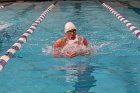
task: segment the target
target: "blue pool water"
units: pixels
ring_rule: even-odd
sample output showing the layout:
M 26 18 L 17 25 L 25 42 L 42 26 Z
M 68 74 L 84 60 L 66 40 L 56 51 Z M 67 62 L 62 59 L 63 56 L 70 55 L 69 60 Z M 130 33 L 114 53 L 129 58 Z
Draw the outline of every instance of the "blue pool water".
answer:
M 32 35 L 30 35 L 27 41 L 8 63 L 0 74 L 0 93 L 140 93 L 140 62 L 140 42 L 128 28 L 123 24 L 106 9 L 97 1 L 93 1 L 63 1 L 59 2 L 53 11 L 48 14 L 41 24 L 40 24 Z M 0 10 L 0 21 L 1 25 L 0 32 L 0 55 L 2 56 L 20 36 L 23 33 L 27 30 L 30 26 L 50 4 L 52 2 L 39 2 L 35 3 L 21 2 L 17 2 Z M 98 47 L 101 43 L 105 42 L 109 44 L 104 46 L 103 46 L 96 50 L 96 52 L 89 56 L 84 57 L 80 56 L 71 59 L 69 58 L 54 58 L 51 54 L 47 53 L 49 50 L 44 51 L 44 49 L 51 47 L 56 40 L 64 35 L 64 24 L 68 21 L 73 21 L 77 27 L 77 34 L 85 36 L 89 42 L 90 45 Z M 114 7 L 117 11 L 129 20 L 138 27 L 140 27 L 140 15 L 131 8 L 117 2 L 111 2 L 110 5 Z

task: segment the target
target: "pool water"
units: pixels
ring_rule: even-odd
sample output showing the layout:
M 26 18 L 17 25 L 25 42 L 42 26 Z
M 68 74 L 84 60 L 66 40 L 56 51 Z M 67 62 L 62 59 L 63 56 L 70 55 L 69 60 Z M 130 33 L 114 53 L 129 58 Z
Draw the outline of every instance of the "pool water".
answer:
M 44 20 L 38 26 L 34 33 L 30 35 L 26 43 L 22 47 L 7 64 L 4 69 L 0 74 L 0 93 L 140 93 L 140 71 L 140 42 L 130 30 L 115 17 L 97 1 L 94 1 L 60 1 L 56 6 L 54 10 L 48 14 Z M 0 10 L 0 55 L 2 56 L 11 46 L 30 26 L 51 3 L 51 2 L 18 2 L 10 5 Z M 42 51 L 45 49 L 51 47 L 56 40 L 64 35 L 64 24 L 69 21 L 74 22 L 77 28 L 77 34 L 86 37 L 88 41 L 91 46 L 98 46 L 105 42 L 109 44 L 102 46 L 89 56 L 79 56 L 71 59 L 69 58 L 54 58 L 51 54 L 47 53 L 50 50 Z M 121 14 L 129 20 L 138 27 L 140 27 L 140 15 L 129 7 L 118 2 L 108 2 L 108 4 L 117 10 Z M 140 11 L 138 7 L 136 11 Z

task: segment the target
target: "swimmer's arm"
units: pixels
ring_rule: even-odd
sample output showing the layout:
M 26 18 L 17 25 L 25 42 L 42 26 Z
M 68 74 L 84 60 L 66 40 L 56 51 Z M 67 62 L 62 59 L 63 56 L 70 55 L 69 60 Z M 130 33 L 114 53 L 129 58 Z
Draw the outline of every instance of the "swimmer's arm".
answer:
M 83 37 L 83 43 L 87 48 L 88 46 L 88 40 L 87 42 L 86 38 Z
M 61 47 L 59 42 L 57 40 L 54 44 L 53 49 L 53 53 L 54 57 L 58 58 L 63 57 L 65 56 L 61 53 L 62 47 Z
M 65 55 L 70 58 L 72 58 L 78 56 L 79 54 L 75 52 L 69 53 L 71 52 L 66 52 L 66 54 Z
M 87 39 L 83 37 L 83 44 L 88 48 L 88 43 Z M 85 55 L 90 55 L 91 53 L 90 49 L 87 49 L 87 51 L 83 54 L 80 55 L 87 56 Z
M 63 57 L 63 56 L 60 51 L 60 49 L 59 51 L 56 47 L 55 49 L 54 47 L 53 52 L 54 57 L 58 58 Z

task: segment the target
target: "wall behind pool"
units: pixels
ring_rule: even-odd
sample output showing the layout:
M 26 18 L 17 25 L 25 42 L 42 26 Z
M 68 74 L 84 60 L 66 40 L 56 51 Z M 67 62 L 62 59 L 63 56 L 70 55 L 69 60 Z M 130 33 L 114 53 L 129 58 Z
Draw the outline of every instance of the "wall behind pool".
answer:
M 0 2 L 6 2 L 19 1 L 54 1 L 52 0 L 0 0 Z M 103 0 L 106 1 L 140 1 L 138 0 Z M 62 0 L 65 1 L 91 1 L 89 0 Z

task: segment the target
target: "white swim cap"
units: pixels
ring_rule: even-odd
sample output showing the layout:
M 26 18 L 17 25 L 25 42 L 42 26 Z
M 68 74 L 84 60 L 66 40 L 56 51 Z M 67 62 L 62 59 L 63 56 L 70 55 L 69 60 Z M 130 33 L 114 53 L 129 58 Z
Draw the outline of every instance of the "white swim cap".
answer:
M 65 25 L 65 33 L 66 33 L 71 30 L 74 29 L 76 29 L 75 25 L 71 22 L 67 22 Z

